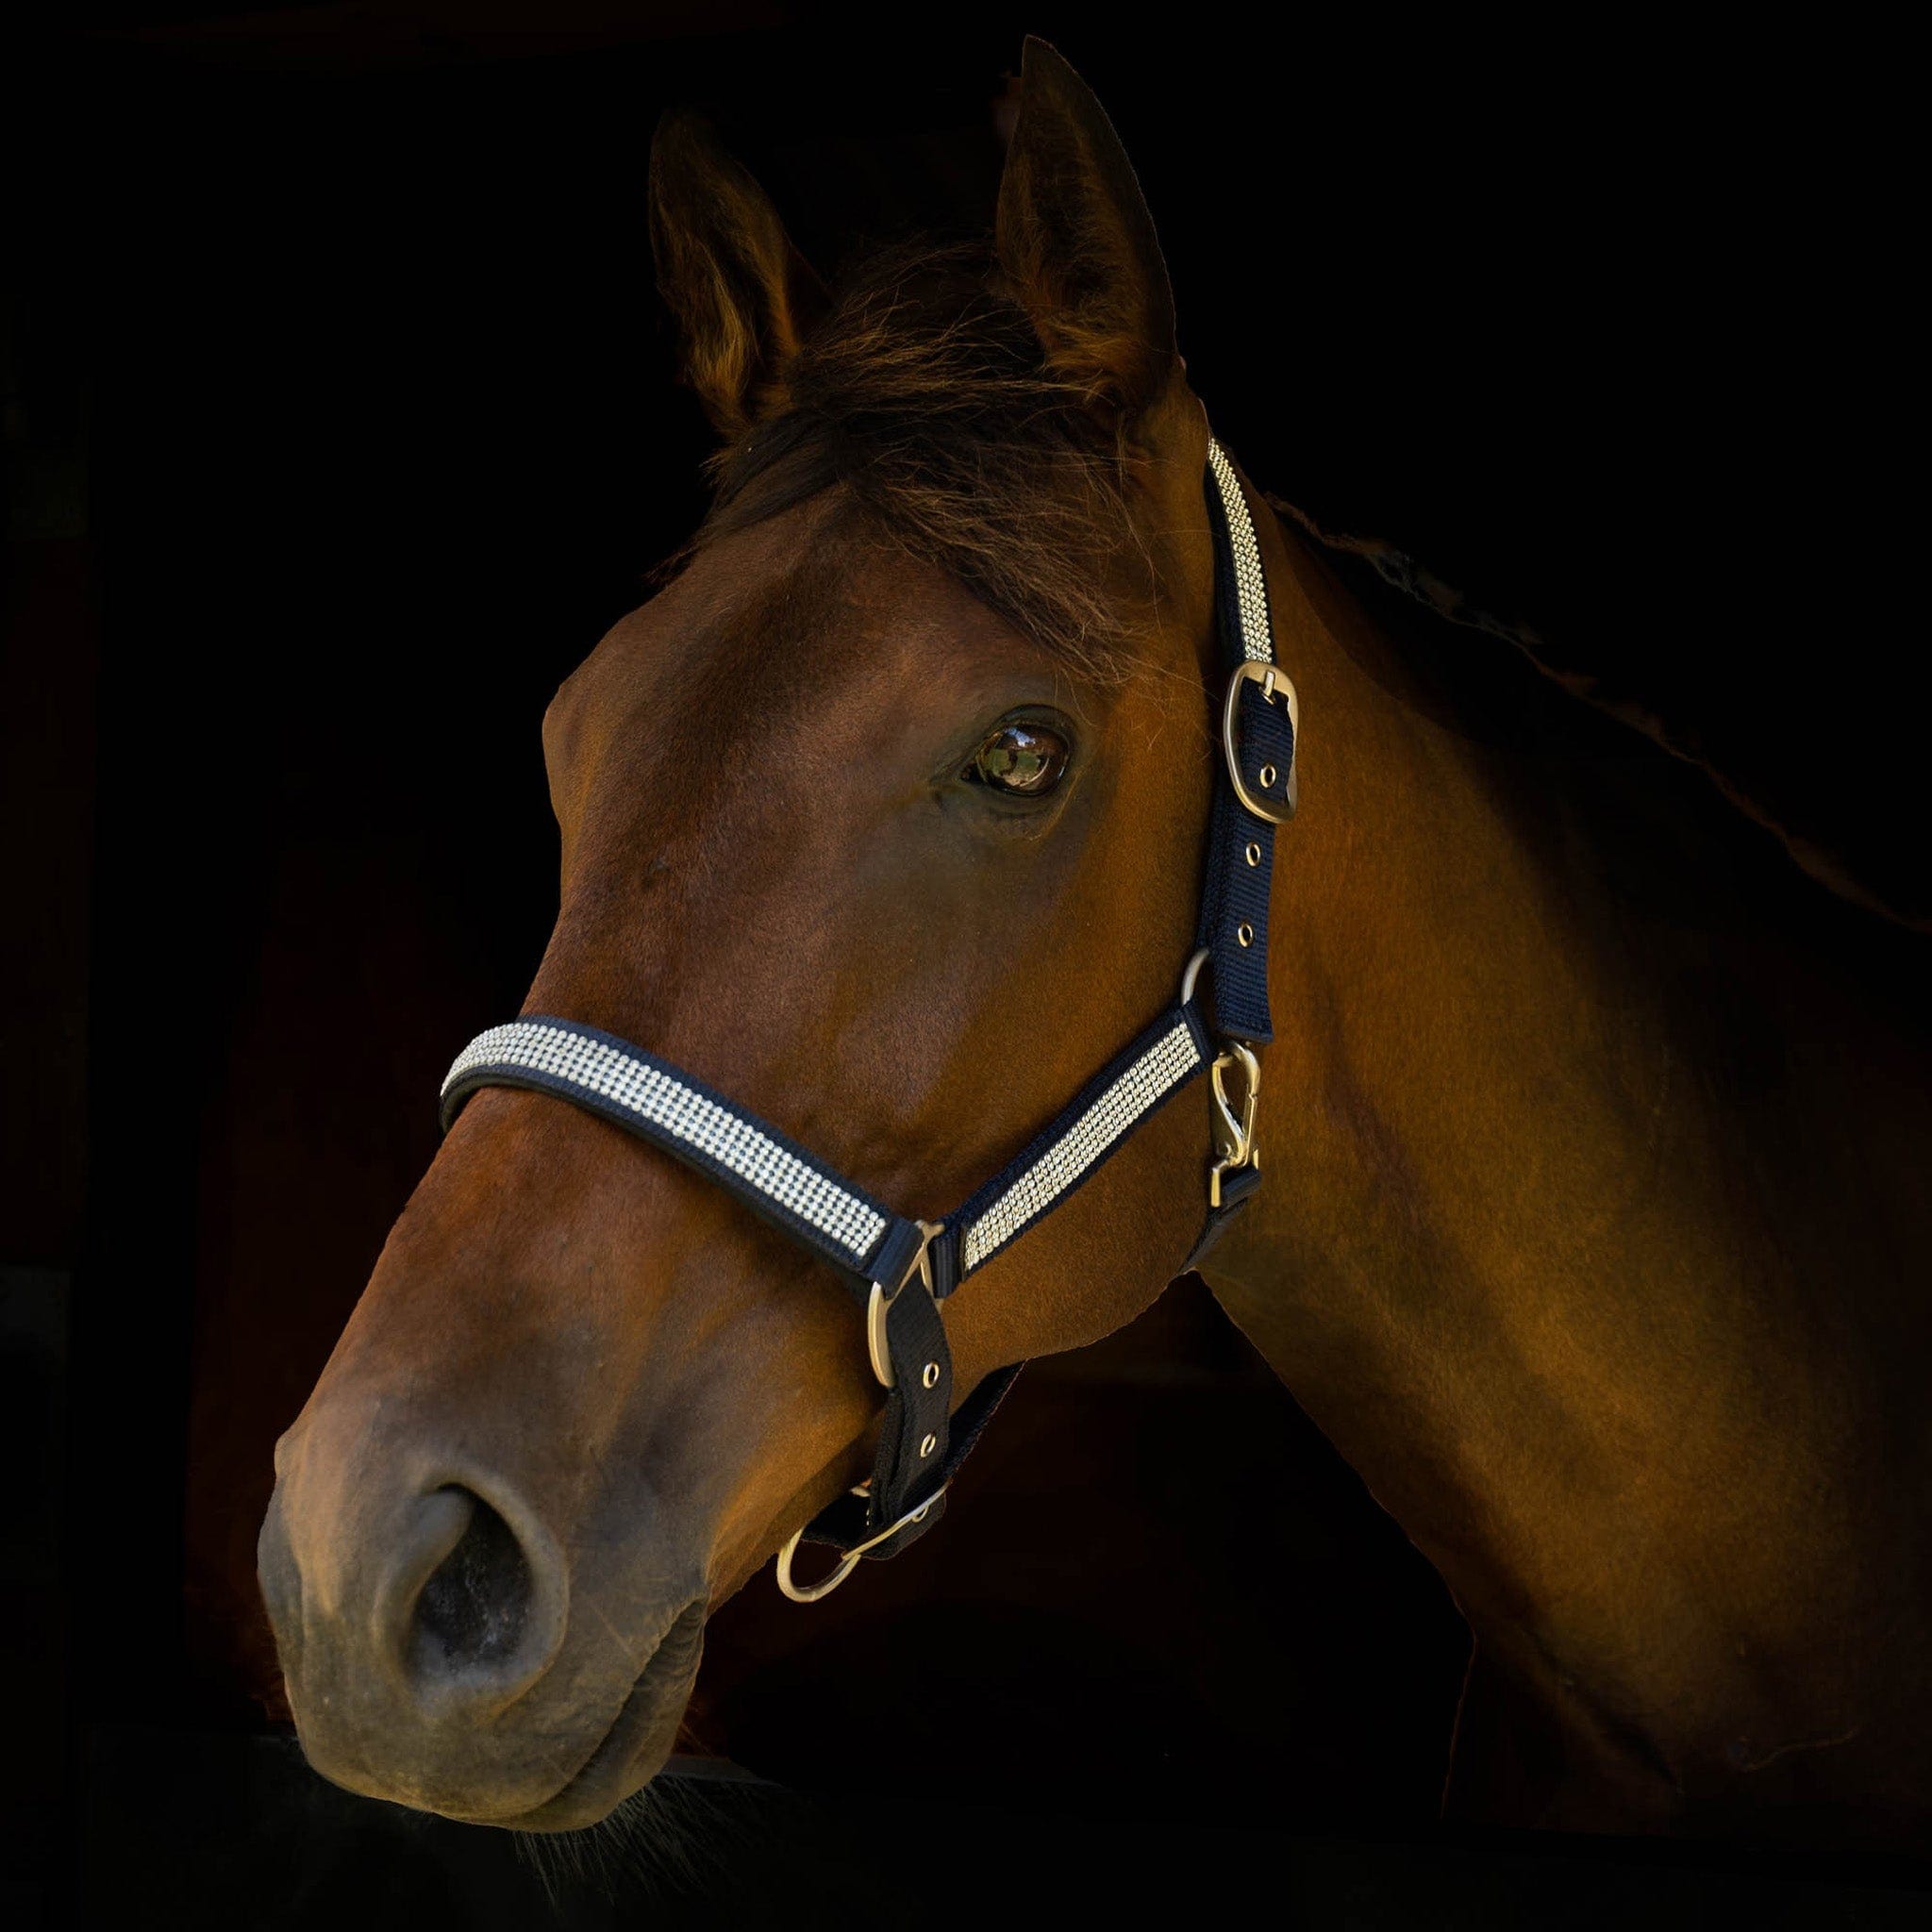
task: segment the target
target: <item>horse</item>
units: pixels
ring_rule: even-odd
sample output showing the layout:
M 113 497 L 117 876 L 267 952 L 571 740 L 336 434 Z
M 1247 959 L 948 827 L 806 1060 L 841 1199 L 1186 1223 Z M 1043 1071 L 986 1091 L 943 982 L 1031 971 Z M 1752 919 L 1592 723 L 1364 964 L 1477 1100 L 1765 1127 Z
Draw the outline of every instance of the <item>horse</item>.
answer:
M 1275 1040 L 1258 1061 L 1262 1183 L 1198 1268 L 1217 1300 L 1446 1581 L 1474 1638 L 1447 1801 L 1458 1816 L 1565 1829 L 1910 1841 L 1932 1799 L 1922 1238 L 1927 1081 L 1916 937 L 1829 896 L 1683 761 L 1654 755 L 1554 685 L 1532 730 L 1453 649 L 1415 641 L 1357 556 L 1237 475 L 1307 738 L 1267 911 Z M 732 1095 L 906 1214 L 965 1198 L 1165 1003 L 1190 958 L 1220 738 L 1206 408 L 1190 386 L 1155 225 L 1112 124 L 1071 66 L 1029 41 L 990 240 L 881 249 L 828 289 L 792 245 L 768 195 L 697 117 L 668 116 L 651 149 L 651 240 L 689 382 L 719 432 L 710 511 L 650 600 L 613 627 L 549 705 L 542 741 L 562 855 L 558 915 L 525 1008 L 609 1029 Z M 551 1094 L 492 1086 L 471 1097 L 404 1210 L 309 1400 L 279 1443 L 258 1573 L 308 1758 L 340 1785 L 457 1819 L 540 1832 L 595 1824 L 665 1764 L 698 1666 L 706 1617 L 873 1466 L 879 1389 L 836 1272 L 686 1167 Z M 943 1304 L 956 1408 L 1016 1362 L 1095 1341 L 1145 1310 L 1191 1260 L 1203 1216 L 1209 1135 L 1198 1104 L 1168 1099 L 1075 1193 Z

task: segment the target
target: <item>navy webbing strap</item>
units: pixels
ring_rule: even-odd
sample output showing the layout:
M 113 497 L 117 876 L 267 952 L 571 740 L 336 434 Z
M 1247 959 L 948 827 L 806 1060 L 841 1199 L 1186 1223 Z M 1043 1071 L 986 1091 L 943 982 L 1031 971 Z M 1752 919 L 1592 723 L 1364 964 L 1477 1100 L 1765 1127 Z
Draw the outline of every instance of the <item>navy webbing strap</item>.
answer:
M 962 1464 L 1025 1364 L 1022 1362 L 1005 1366 L 985 1375 L 950 1419 L 950 1441 L 940 1466 L 927 1482 L 923 1513 L 863 1553 L 868 1560 L 896 1555 L 938 1523 L 946 1507 L 946 1491 L 957 1470 Z M 878 1532 L 872 1499 L 872 1482 L 862 1491 L 854 1491 L 836 1500 L 800 1533 L 803 1542 L 850 1551 Z M 921 1511 L 922 1499 L 916 1498 L 901 1515 Z
M 1204 486 L 1215 545 L 1217 648 L 1230 679 L 1208 841 L 1198 944 L 1212 967 L 1214 1024 L 1210 1029 L 1189 976 L 1182 995 L 1082 1089 L 1035 1139 L 941 1224 L 919 1223 L 884 1207 L 776 1128 L 674 1064 L 601 1029 L 567 1019 L 533 1014 L 478 1036 L 460 1054 L 442 1085 L 441 1122 L 446 1132 L 469 1095 L 488 1085 L 546 1092 L 594 1113 L 701 1173 L 839 1270 L 866 1310 L 869 1350 L 887 1396 L 872 1476 L 834 1503 L 789 1543 L 780 1562 L 780 1585 L 806 1601 L 837 1586 L 855 1558 L 894 1556 L 940 1519 L 946 1487 L 1023 1365 L 990 1374 L 952 1415 L 952 1363 L 940 1307 L 952 1291 L 1071 1195 L 1179 1087 L 1234 1061 L 1216 1040 L 1262 1044 L 1272 1038 L 1267 991 L 1267 920 L 1274 826 L 1293 809 L 1293 691 L 1274 670 L 1272 629 L 1257 537 L 1241 483 L 1219 445 L 1211 442 Z M 1258 1169 L 1246 1158 L 1216 1163 L 1215 1204 L 1186 1268 L 1201 1256 L 1258 1185 Z M 841 1549 L 846 1557 L 824 1584 L 804 1591 L 790 1582 L 789 1559 L 800 1538 Z
M 1206 494 L 1216 556 L 1215 583 L 1219 652 L 1224 675 L 1237 679 L 1231 727 L 1223 729 L 1224 758 L 1233 756 L 1249 794 L 1286 818 L 1294 801 L 1294 730 L 1287 706 L 1265 697 L 1261 684 L 1242 675 L 1243 664 L 1273 665 L 1272 618 L 1253 521 L 1239 478 L 1218 443 L 1210 443 Z M 1275 822 L 1246 808 L 1226 770 L 1218 766 L 1196 944 L 1208 950 L 1212 967 L 1214 1011 L 1218 1033 L 1261 1046 L 1273 1039 L 1268 992 L 1268 921 Z

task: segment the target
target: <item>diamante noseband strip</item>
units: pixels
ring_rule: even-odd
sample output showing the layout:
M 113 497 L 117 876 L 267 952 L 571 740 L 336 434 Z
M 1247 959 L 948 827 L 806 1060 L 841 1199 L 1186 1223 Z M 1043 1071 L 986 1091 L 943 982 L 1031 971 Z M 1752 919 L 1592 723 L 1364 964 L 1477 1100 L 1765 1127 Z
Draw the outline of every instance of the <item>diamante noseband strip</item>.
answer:
M 802 1602 L 828 1593 L 864 1557 L 894 1556 L 940 1519 L 950 1479 L 1023 1365 L 990 1374 L 953 1413 L 951 1359 L 939 1307 L 958 1285 L 1064 1202 L 1177 1090 L 1211 1068 L 1216 1149 L 1203 1235 L 1177 1273 L 1197 1259 L 1259 1183 L 1252 1124 L 1258 1068 L 1252 1050 L 1272 1038 L 1267 989 L 1267 920 L 1274 828 L 1293 811 L 1297 717 L 1292 685 L 1274 666 L 1272 625 L 1258 542 L 1241 482 L 1219 444 L 1210 441 L 1204 488 L 1214 545 L 1216 631 L 1227 686 L 1197 943 L 1177 1000 L 1086 1085 L 1026 1148 L 941 1224 L 915 1221 L 879 1203 L 780 1130 L 671 1062 L 584 1022 L 532 1014 L 477 1036 L 458 1057 L 442 1084 L 441 1116 L 446 1132 L 472 1093 L 489 1085 L 544 1092 L 597 1115 L 703 1174 L 840 1271 L 865 1309 L 869 1353 L 887 1397 L 873 1476 L 791 1538 L 779 1557 L 780 1588 Z M 800 1540 L 827 1543 L 842 1553 L 833 1573 L 816 1587 L 795 1584 L 790 1568 Z M 1193 991 L 1202 964 L 1212 966 L 1213 1023 Z M 1224 1085 L 1229 1071 L 1242 1071 L 1239 1109 Z
M 1229 552 L 1242 655 L 1251 661 L 1273 662 L 1274 651 L 1268 599 L 1257 534 L 1233 466 L 1218 442 L 1210 441 L 1208 464 L 1227 528 Z
M 672 1065 L 615 1037 L 579 1024 L 538 1015 L 491 1029 L 471 1042 L 454 1064 L 441 1088 L 444 1129 L 465 1097 L 482 1084 L 554 1092 L 650 1141 L 713 1177 L 736 1183 L 756 1194 L 766 1216 L 841 1267 L 861 1272 L 876 1252 L 892 1218 L 774 1128 L 732 1106 Z
M 1176 1019 L 1165 1014 L 1151 1030 L 1155 1038 L 1129 1048 L 1126 1067 L 1116 1073 L 1111 1065 L 1098 1079 L 1099 1092 L 1078 1096 L 1048 1130 L 992 1183 L 993 1198 L 980 1209 L 977 1195 L 957 1216 L 962 1224 L 961 1276 L 971 1274 L 1067 1196 L 1176 1088 L 1191 1079 L 1211 1058 L 1198 1016 L 1190 1009 Z

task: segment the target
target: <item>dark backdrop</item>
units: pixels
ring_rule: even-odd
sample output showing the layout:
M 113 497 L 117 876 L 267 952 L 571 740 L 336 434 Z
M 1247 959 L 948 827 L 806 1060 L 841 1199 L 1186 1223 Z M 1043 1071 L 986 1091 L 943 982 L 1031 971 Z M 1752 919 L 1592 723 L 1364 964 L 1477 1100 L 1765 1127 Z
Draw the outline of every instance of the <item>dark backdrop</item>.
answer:
M 1884 47 L 1694 43 L 1614 15 L 1571 24 L 1574 39 L 1222 13 L 1144 26 L 1063 6 L 945 17 L 770 5 L 324 5 L 211 19 L 137 0 L 20 25 L 8 75 L 6 859 L 5 1408 L 21 1501 L 6 1526 L 16 1654 L 45 1659 L 19 1686 L 15 1818 L 92 1817 L 107 1831 L 194 1738 L 260 1735 L 275 1708 L 248 1567 L 273 1438 L 297 1408 L 434 1141 L 433 1090 L 455 1046 L 518 1003 L 550 923 L 555 859 L 536 730 L 547 696 L 696 519 L 706 431 L 674 377 L 641 220 L 649 131 L 668 103 L 711 108 L 824 267 L 866 238 L 984 218 L 998 167 L 989 107 L 1027 27 L 1053 37 L 1100 91 L 1137 161 L 1170 257 L 1192 380 L 1252 475 L 1330 525 L 1389 536 L 1484 608 L 1534 625 L 1558 661 L 1645 704 L 1894 906 L 1915 907 L 1917 769 L 1884 591 L 1907 555 L 1902 499 L 1866 465 L 1896 412 Z M 939 1801 L 970 1793 L 1099 1820 L 1274 1821 L 1387 1837 L 1428 1828 L 1466 1649 L 1442 1587 L 1197 1290 L 1185 1286 L 1135 1331 L 1029 1375 L 939 1537 L 816 1611 L 793 1610 L 762 1577 L 716 1620 L 689 1742 L 813 1792 L 876 1796 L 887 1739 L 916 1739 Z M 46 1884 L 46 1834 L 21 1855 L 28 1890 Z

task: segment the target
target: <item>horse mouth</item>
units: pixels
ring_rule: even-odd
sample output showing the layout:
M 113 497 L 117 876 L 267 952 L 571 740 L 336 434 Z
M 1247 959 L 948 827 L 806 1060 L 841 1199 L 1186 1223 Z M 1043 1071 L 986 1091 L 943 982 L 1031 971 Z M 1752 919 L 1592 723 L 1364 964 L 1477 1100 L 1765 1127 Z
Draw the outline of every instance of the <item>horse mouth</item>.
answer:
M 655 1775 L 670 1754 L 702 1653 L 706 1601 L 699 1597 L 679 1613 L 645 1664 L 613 1722 L 581 1766 L 556 1794 L 526 1813 L 483 1821 L 508 1830 L 560 1833 L 593 1825 Z

